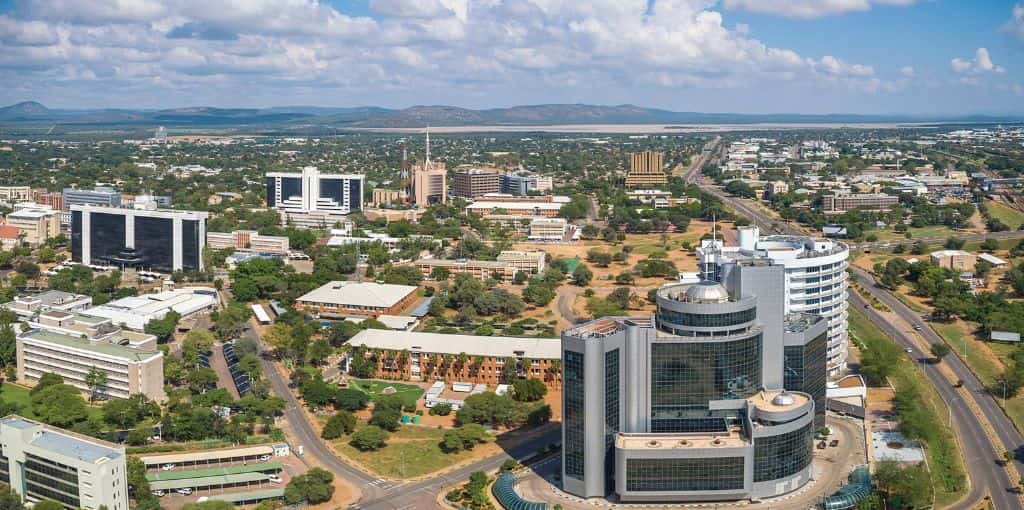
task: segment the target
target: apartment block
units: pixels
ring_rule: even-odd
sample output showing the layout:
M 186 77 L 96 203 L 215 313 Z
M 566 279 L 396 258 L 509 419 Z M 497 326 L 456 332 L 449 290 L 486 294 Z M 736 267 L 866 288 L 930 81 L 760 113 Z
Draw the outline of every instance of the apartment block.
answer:
M 473 169 L 459 171 L 454 174 L 453 181 L 452 192 L 454 196 L 473 199 L 483 196 L 490 193 L 499 193 L 501 188 L 500 181 L 501 176 L 497 171 L 473 168 Z
M 888 211 L 899 202 L 898 197 L 882 193 L 865 193 L 861 194 L 849 193 L 835 193 L 837 194 L 826 195 L 822 197 L 823 211 L 827 213 L 840 213 L 856 209 L 878 211 Z
M 57 501 L 69 510 L 97 510 L 101 508 L 112 510 L 129 510 L 125 447 L 47 425 L 14 415 L 10 415 L 0 419 L 0 439 L 2 446 L 0 453 L 0 480 L 12 488 L 25 502 L 34 503 L 46 500 Z
M 38 189 L 33 191 L 33 201 L 37 204 L 49 207 L 60 212 L 64 210 L 64 202 L 63 195 L 60 191 L 55 192 L 51 192 L 44 189 Z
M 0 202 L 4 202 L 10 204 L 32 200 L 32 189 L 28 186 L 0 186 Z
M 19 206 L 15 210 L 8 214 L 6 219 L 7 225 L 18 228 L 23 237 L 23 241 L 31 246 L 39 246 L 51 237 L 55 237 L 61 233 L 61 220 L 59 212 L 49 208 L 32 204 L 24 207 Z
M 347 344 L 354 346 L 366 346 L 368 353 L 376 351 L 382 354 L 376 358 L 378 369 L 377 377 L 395 378 L 418 381 L 445 380 L 470 382 L 480 384 L 496 384 L 503 382 L 502 375 L 507 363 L 516 363 L 516 376 L 540 379 L 548 383 L 557 383 L 561 378 L 561 372 L 555 368 L 555 362 L 561 358 L 559 339 L 464 335 L 366 329 L 356 334 Z M 445 359 L 451 360 L 463 354 L 469 358 L 466 363 L 445 363 Z M 408 359 L 402 360 L 398 354 L 408 351 Z
M 142 394 L 155 401 L 165 401 L 163 373 L 164 355 L 157 347 L 155 336 L 125 330 L 114 324 L 110 319 L 55 310 L 50 310 L 26 321 L 30 328 L 17 336 L 17 379 L 24 384 L 34 385 L 44 373 L 58 373 L 69 384 L 85 392 L 92 391 L 85 379 L 91 369 L 98 369 L 107 374 L 107 382 L 96 391 L 102 396 L 123 399 L 135 394 Z
M 206 244 L 210 249 L 224 249 L 249 250 L 260 253 L 276 254 L 283 255 L 289 252 L 289 238 L 284 236 L 264 236 L 253 230 L 238 230 L 230 232 L 207 232 Z

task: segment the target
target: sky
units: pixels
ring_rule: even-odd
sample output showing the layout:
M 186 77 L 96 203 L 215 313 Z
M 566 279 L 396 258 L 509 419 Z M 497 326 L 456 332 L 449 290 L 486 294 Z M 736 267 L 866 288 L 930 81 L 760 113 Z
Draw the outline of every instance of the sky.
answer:
M 680 111 L 753 113 L 972 114 L 1024 114 L 1024 0 L 235 0 L 0 0 L 0 105 L 32 100 L 53 108 L 130 108 L 314 106 L 378 106 L 394 108 L 436 104 L 481 108 L 550 103 L 631 104 Z

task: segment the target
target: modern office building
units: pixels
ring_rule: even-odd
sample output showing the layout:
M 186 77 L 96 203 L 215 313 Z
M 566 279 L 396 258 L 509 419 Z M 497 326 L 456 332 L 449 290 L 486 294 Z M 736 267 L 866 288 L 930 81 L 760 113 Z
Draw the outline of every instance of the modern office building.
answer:
M 500 179 L 500 192 L 517 196 L 526 196 L 532 193 L 541 193 L 545 191 L 549 191 L 552 187 L 552 181 L 551 177 L 542 177 L 536 174 L 528 172 L 518 172 L 501 174 Z
M 284 255 L 289 252 L 289 239 L 285 236 L 264 236 L 253 230 L 238 230 L 230 232 L 207 232 L 207 247 L 214 249 L 225 249 L 250 250 L 259 253 L 264 253 Z
M 452 193 L 454 196 L 472 199 L 480 197 L 490 193 L 498 193 L 500 190 L 500 175 L 496 170 L 474 168 L 455 172 L 453 179 Z
M 438 203 L 446 203 L 448 191 L 447 180 L 447 171 L 444 163 L 429 161 L 429 153 L 425 162 L 412 165 L 410 177 L 410 200 L 417 206 L 424 207 Z
M 881 193 L 835 193 L 822 196 L 822 208 L 824 212 L 837 214 L 852 210 L 887 211 L 900 202 L 897 196 Z
M 625 181 L 626 186 L 630 188 L 640 188 L 649 187 L 653 185 L 663 185 L 667 183 L 667 177 L 663 169 L 664 165 L 664 156 L 662 152 L 648 151 L 630 153 L 630 169 Z
M 125 330 L 108 318 L 54 310 L 43 312 L 27 321 L 30 329 L 19 334 L 16 341 L 17 379 L 24 384 L 35 384 L 44 373 L 56 373 L 62 376 L 65 382 L 85 392 L 92 391 L 87 382 L 87 374 L 95 368 L 107 373 L 107 381 L 96 391 L 100 396 L 125 399 L 134 394 L 142 394 L 155 401 L 165 401 L 163 374 L 164 358 L 153 335 Z
M 307 166 L 302 169 L 301 173 L 291 173 L 271 172 L 266 174 L 267 205 L 283 212 L 295 214 L 319 212 L 343 216 L 363 209 L 364 176 L 355 174 L 331 174 L 321 173 L 315 166 Z
M 791 236 L 779 235 L 761 236 L 758 228 L 752 226 L 738 228 L 739 246 L 725 247 L 721 240 L 704 240 L 697 250 L 702 270 L 707 272 L 713 279 L 720 279 L 722 266 L 729 262 L 748 259 L 753 260 L 765 260 L 785 267 L 787 277 L 783 283 L 784 293 L 782 297 L 785 313 L 805 313 L 822 316 L 828 321 L 828 365 L 831 374 L 836 374 L 845 367 L 848 347 L 848 330 L 847 274 L 849 249 L 846 244 L 833 240 L 823 240 L 805 236 Z
M 565 219 L 557 218 L 535 218 L 530 221 L 528 229 L 528 239 L 532 241 L 564 241 L 568 227 L 568 223 Z
M 526 251 L 504 250 L 496 257 L 496 261 L 510 265 L 518 271 L 526 272 L 528 274 L 538 274 L 544 271 L 546 264 L 546 253 L 542 251 Z
M 693 284 L 671 284 L 656 292 L 657 309 L 653 316 L 598 319 L 562 332 L 563 402 L 562 482 L 564 491 L 583 498 L 605 497 L 614 492 L 622 502 L 681 502 L 772 498 L 801 488 L 811 477 L 814 429 L 824 423 L 826 322 L 819 317 L 783 313 L 783 284 L 786 268 L 763 260 L 726 264 L 722 284 L 708 280 Z
M 332 281 L 296 299 L 295 306 L 297 310 L 315 311 L 322 316 L 333 317 L 377 317 L 381 315 L 400 315 L 418 299 L 418 287 L 414 286 L 351 281 Z
M 101 508 L 112 510 L 129 510 L 125 447 L 33 421 L 12 414 L 0 419 L 0 440 L 2 447 L 0 454 L 0 481 L 8 485 L 26 502 L 39 502 L 45 500 L 55 500 L 70 510 L 97 510 Z
M 43 244 L 47 239 L 58 236 L 61 232 L 61 223 L 60 212 L 47 207 L 28 202 L 15 205 L 15 210 L 8 214 L 6 218 L 7 225 L 18 228 L 24 242 L 33 247 Z
M 125 268 L 137 268 L 164 272 L 181 271 L 203 271 L 202 253 L 206 243 L 206 220 L 209 213 L 201 211 L 128 209 L 75 204 L 71 206 L 72 219 L 71 234 L 72 260 L 87 265 L 110 265 Z
M 110 187 L 96 187 L 92 190 L 69 188 L 63 189 L 63 204 L 66 210 L 70 210 L 72 205 L 91 205 L 117 207 L 122 205 L 122 198 L 120 192 Z

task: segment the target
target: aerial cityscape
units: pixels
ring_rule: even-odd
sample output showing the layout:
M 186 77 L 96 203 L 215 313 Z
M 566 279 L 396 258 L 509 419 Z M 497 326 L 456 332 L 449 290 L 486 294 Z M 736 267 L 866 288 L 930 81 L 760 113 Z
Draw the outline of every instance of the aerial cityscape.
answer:
M 0 0 L 0 429 L 0 510 L 458 510 L 713 509 L 757 510 L 1024 509 L 1024 6 L 1019 0 L 321 0 L 192 2 L 185 0 Z

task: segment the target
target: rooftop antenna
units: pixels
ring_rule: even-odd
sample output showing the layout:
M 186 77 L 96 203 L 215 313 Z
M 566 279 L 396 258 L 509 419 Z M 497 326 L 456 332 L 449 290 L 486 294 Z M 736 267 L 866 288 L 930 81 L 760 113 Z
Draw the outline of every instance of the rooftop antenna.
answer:
M 426 134 L 426 144 L 425 167 L 430 165 L 430 144 L 429 129 L 428 125 L 425 130 Z

